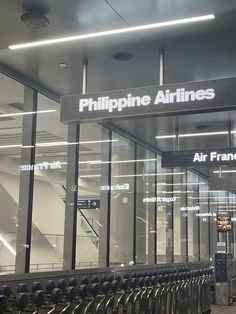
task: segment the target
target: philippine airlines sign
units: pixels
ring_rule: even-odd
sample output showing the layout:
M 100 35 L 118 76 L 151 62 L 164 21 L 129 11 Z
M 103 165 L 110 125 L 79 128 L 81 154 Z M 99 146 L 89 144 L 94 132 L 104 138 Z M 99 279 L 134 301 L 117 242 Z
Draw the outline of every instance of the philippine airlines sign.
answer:
M 154 86 L 97 93 L 66 96 L 61 97 L 61 121 L 66 122 L 75 122 L 106 121 L 115 118 L 127 118 L 145 116 L 184 114 L 198 112 L 215 111 L 225 109 L 232 109 L 236 103 L 236 77 L 231 79 L 197 82 L 185 83 L 160 86 Z

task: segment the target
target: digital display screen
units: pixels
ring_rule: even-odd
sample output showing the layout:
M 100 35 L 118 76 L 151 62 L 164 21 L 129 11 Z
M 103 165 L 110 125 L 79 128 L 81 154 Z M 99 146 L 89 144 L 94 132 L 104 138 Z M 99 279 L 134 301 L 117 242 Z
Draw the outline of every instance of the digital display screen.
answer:
M 229 213 L 218 213 L 217 218 L 217 231 L 222 232 L 232 231 L 231 230 L 232 226 L 231 225 L 231 217 Z

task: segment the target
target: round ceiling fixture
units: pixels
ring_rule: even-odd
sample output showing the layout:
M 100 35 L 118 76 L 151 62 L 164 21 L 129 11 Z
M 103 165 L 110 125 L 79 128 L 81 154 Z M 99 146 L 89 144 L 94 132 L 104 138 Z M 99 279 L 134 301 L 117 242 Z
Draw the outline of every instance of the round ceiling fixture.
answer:
M 59 64 L 59 66 L 63 68 L 67 67 L 67 64 L 62 62 L 62 63 Z
M 117 52 L 112 54 L 112 58 L 117 61 L 127 61 L 133 58 L 133 54 L 128 52 Z
M 199 125 L 195 127 L 198 129 L 204 129 L 208 128 L 208 126 L 204 125 Z
M 39 29 L 44 28 L 50 26 L 50 22 L 49 18 L 39 11 L 30 11 L 32 12 L 27 12 L 22 15 L 21 18 L 22 22 L 23 22 L 29 27 L 35 29 Z

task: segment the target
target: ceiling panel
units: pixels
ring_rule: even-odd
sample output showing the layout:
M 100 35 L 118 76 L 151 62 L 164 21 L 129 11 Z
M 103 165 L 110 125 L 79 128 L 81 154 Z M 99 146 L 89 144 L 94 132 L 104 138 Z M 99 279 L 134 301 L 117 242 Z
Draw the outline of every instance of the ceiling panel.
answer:
M 178 116 L 149 118 L 126 120 L 116 120 L 111 124 L 122 130 L 157 149 L 161 151 L 171 151 L 176 149 L 176 143 L 175 139 L 156 139 L 155 136 L 172 135 L 176 134 L 176 130 L 178 130 L 179 134 L 208 132 L 227 131 L 230 123 L 231 123 L 232 130 L 235 130 L 236 118 L 235 112 L 219 112 L 217 113 L 198 114 Z M 218 148 L 223 148 L 228 147 L 229 144 L 227 135 L 216 135 L 212 136 L 206 136 L 182 138 L 179 139 L 179 150 Z M 232 142 L 232 147 L 236 147 L 236 136 L 233 134 L 231 138 Z
M 175 82 L 233 76 L 236 75 L 235 57 L 236 47 L 235 41 L 233 40 L 236 23 L 235 15 L 236 4 L 234 0 L 223 1 L 219 0 L 198 1 L 190 0 L 128 0 L 96 0 L 66 0 L 0 0 L 1 9 L 0 16 L 1 25 L 0 30 L 0 62 L 32 80 L 45 86 L 50 90 L 59 95 L 78 93 L 81 89 L 81 63 L 84 58 L 88 58 L 89 64 L 89 74 L 88 91 L 97 91 L 158 84 L 158 54 L 161 47 L 166 47 L 165 78 L 167 83 Z M 185 26 L 155 30 L 96 39 L 53 46 L 19 51 L 9 51 L 7 48 L 10 44 L 91 32 L 126 27 L 130 25 L 137 25 L 165 20 L 194 16 L 209 13 L 216 13 L 216 20 Z M 39 8 L 48 16 L 51 22 L 51 26 L 45 29 L 37 30 L 30 29 L 21 22 L 20 17 L 25 10 Z M 133 59 L 123 62 L 116 61 L 111 58 L 111 54 L 118 51 L 127 51 L 135 55 Z M 68 63 L 66 68 L 58 67 L 61 62 Z

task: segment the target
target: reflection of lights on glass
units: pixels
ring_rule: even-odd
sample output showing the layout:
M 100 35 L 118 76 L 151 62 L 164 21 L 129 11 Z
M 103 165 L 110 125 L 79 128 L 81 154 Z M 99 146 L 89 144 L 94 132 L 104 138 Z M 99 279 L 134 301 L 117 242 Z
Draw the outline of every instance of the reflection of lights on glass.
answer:
M 172 173 L 157 173 L 155 174 L 151 173 L 153 174 L 149 173 L 151 174 L 147 173 L 139 174 L 118 175 L 112 176 L 117 178 L 124 177 L 139 177 L 154 176 L 159 176 L 174 175 L 182 175 L 186 174 L 184 172 L 174 173 L 170 172 Z
M 220 171 L 214 171 L 212 172 L 216 174 L 225 173 L 236 173 L 236 170 L 222 170 Z
M 52 110 L 48 110 L 34 111 L 28 112 L 14 113 L 0 114 L 0 119 L 3 118 L 15 116 L 21 116 L 25 115 L 36 114 L 36 113 L 38 114 L 47 113 L 56 112 L 56 110 L 54 109 L 50 109 Z
M 185 193 L 183 194 L 188 193 L 195 193 L 195 191 L 160 191 L 159 193 L 168 194 L 181 193 Z
M 207 183 L 203 183 L 203 182 L 201 183 L 157 183 L 157 186 L 179 186 L 194 185 L 198 185 L 196 186 L 200 185 L 204 185 Z
M 155 234 L 157 232 L 154 230 L 150 230 L 150 232 L 149 230 L 150 234 Z
M 217 132 L 202 132 L 200 133 L 178 134 L 178 139 L 179 138 L 192 137 L 205 136 L 222 135 L 226 135 L 230 133 L 227 131 L 219 131 Z M 171 134 L 173 135 L 168 135 L 158 136 L 154 137 L 157 139 L 161 139 L 176 138 L 177 136 L 177 135 Z
M 2 236 L 0 236 L 0 240 L 7 249 L 15 256 L 16 256 L 16 252 L 15 251 L 7 242 Z
M 88 178 L 97 177 L 101 177 L 101 175 L 99 174 L 96 174 L 92 175 L 80 175 L 79 178 Z

